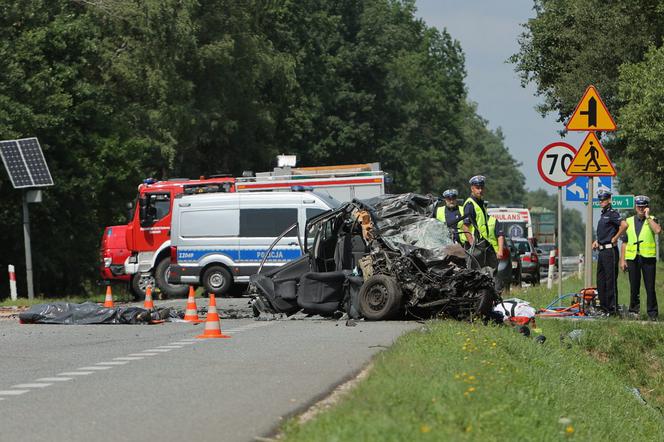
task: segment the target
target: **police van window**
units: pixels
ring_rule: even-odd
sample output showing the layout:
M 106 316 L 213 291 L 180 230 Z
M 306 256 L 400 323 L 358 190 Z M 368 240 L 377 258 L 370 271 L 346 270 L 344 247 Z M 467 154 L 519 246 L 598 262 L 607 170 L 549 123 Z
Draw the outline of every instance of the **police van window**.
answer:
M 169 213 L 170 209 L 170 194 L 149 194 L 149 206 L 153 207 L 155 216 L 154 217 L 155 221 L 159 220 L 165 217 Z
M 237 237 L 239 230 L 239 222 L 238 211 L 235 209 L 222 210 L 218 209 L 211 209 L 209 210 L 199 210 L 182 212 L 180 216 L 180 236 L 183 238 L 195 238 L 199 237 L 203 238 L 220 237 Z
M 327 211 L 327 210 L 316 208 L 307 208 L 306 211 L 306 216 L 307 220 L 308 220 L 318 215 Z
M 276 237 L 293 224 L 297 222 L 297 216 L 298 210 L 295 208 L 281 208 L 277 209 L 240 209 L 240 237 Z M 287 236 L 292 236 L 292 233 Z

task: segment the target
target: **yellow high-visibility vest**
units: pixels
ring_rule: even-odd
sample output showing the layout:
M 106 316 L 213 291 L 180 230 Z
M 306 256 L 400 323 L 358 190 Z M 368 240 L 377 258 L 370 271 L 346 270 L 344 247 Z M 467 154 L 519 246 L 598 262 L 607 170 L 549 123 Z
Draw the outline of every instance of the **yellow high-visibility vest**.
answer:
M 489 230 L 487 239 L 494 249 L 495 252 L 498 253 L 499 246 L 498 244 L 498 240 L 495 234 L 495 228 L 497 220 L 494 216 L 489 216 L 488 223 L 488 228 Z
M 646 258 L 652 258 L 656 257 L 656 247 L 655 236 L 646 218 L 644 219 L 642 228 L 638 236 L 636 235 L 635 222 L 635 215 L 626 220 L 628 227 L 626 232 L 628 241 L 626 247 L 625 259 L 630 260 L 634 260 L 637 255 L 637 249 L 639 255 Z M 649 219 L 655 219 L 651 215 Z
M 489 240 L 489 231 L 487 221 L 485 217 L 484 213 L 482 209 L 473 199 L 469 197 L 464 203 L 462 207 L 461 213 L 465 215 L 465 209 L 466 205 L 470 203 L 474 206 L 476 217 L 475 221 L 478 227 L 480 237 Z M 471 224 L 468 227 L 471 235 L 474 235 L 475 226 Z M 461 233 L 460 236 L 461 242 L 462 244 L 466 242 L 465 234 Z

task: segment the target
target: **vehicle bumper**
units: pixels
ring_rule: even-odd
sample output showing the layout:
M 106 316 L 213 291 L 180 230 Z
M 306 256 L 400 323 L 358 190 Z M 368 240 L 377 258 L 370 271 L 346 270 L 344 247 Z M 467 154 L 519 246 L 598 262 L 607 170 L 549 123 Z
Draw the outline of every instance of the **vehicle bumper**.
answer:
M 534 274 L 538 272 L 539 268 L 540 267 L 536 264 L 530 263 L 523 263 L 522 261 L 522 273 Z
M 184 266 L 171 264 L 169 268 L 169 272 L 168 281 L 169 284 L 199 284 L 202 268 L 198 266 Z
M 124 265 L 112 265 L 109 267 L 101 267 L 100 271 L 100 275 L 102 280 L 111 280 L 130 281 L 130 275 L 127 275 L 124 271 Z

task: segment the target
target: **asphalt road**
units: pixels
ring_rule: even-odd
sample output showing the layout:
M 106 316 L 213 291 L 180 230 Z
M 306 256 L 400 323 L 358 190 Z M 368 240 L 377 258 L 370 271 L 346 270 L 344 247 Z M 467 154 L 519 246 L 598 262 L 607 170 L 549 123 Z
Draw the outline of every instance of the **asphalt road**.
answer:
M 245 441 L 269 434 L 288 416 L 304 409 L 363 368 L 374 354 L 389 345 L 403 332 L 420 327 L 416 322 L 359 322 L 352 327 L 341 321 L 306 318 L 263 321 L 242 318 L 221 320 L 223 332 L 233 335 L 231 339 L 195 339 L 204 326 L 184 323 L 171 323 L 147 326 L 117 325 L 92 326 L 19 325 L 16 321 L 0 321 L 0 440 L 61 441 L 132 441 L 141 440 L 182 441 Z M 242 312 L 247 301 L 242 299 L 218 300 L 220 312 Z M 184 308 L 185 300 L 174 302 Z

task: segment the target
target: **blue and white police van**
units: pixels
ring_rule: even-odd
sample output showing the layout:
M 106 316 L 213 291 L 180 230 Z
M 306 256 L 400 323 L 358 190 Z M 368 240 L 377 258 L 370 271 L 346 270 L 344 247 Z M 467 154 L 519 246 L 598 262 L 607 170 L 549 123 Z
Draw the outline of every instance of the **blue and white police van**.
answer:
M 248 192 L 244 193 L 209 193 L 178 196 L 174 201 L 172 214 L 169 283 L 178 284 L 202 285 L 209 293 L 222 294 L 228 291 L 234 282 L 248 282 L 251 275 L 256 273 L 264 257 L 264 268 L 268 269 L 280 266 L 302 255 L 300 242 L 303 238 L 307 219 L 340 206 L 340 202 L 326 194 L 314 192 Z M 297 222 L 299 232 L 294 228 L 280 239 L 282 233 Z M 279 238 L 269 256 L 266 257 L 267 249 Z

